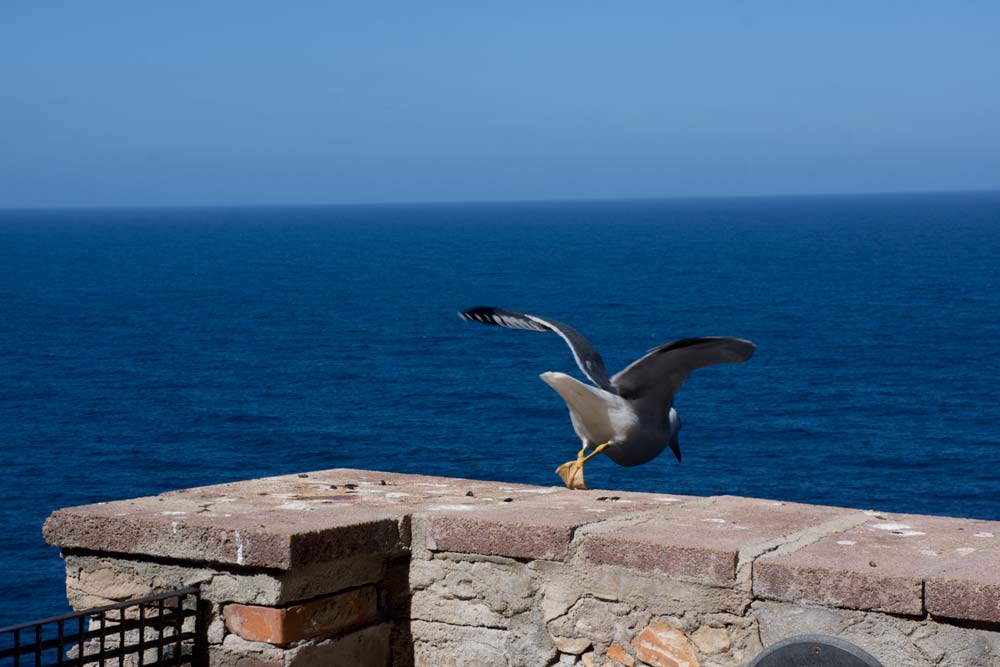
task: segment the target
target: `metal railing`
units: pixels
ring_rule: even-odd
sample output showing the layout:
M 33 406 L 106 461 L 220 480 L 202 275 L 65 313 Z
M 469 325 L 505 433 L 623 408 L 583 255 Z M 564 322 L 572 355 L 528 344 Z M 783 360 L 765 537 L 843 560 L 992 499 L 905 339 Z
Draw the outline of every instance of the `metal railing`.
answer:
M 183 665 L 198 667 L 204 663 L 204 635 L 199 618 L 200 592 L 196 586 L 22 624 L 0 628 L 0 667 L 173 667 Z

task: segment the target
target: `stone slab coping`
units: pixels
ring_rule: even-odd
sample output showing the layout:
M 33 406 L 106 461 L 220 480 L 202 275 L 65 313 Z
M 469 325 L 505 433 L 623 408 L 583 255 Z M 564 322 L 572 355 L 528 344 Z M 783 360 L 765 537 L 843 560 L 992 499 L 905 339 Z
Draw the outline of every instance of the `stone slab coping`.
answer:
M 46 520 L 43 531 L 48 543 L 65 548 L 284 570 L 361 553 L 394 553 L 408 548 L 405 520 L 419 512 L 433 518 L 442 550 L 479 549 L 479 541 L 471 541 L 453 526 L 465 526 L 471 530 L 498 524 L 513 525 L 519 534 L 557 540 L 560 544 L 507 543 L 516 553 L 506 554 L 534 558 L 564 555 L 574 527 L 640 507 L 655 506 L 662 498 L 653 494 L 611 494 L 591 491 L 573 492 L 561 488 L 346 469 L 336 469 L 186 489 L 148 497 L 59 509 Z
M 920 615 L 926 612 L 934 616 L 1000 623 L 1000 523 L 967 519 L 914 515 L 876 515 L 858 526 L 826 536 L 792 553 L 764 556 L 755 564 L 754 593 L 759 597 L 862 609 L 907 615 Z
M 419 516 L 429 525 L 426 548 L 437 551 L 559 561 L 575 558 L 586 565 L 634 568 L 709 586 L 749 585 L 754 597 L 914 615 L 928 613 L 944 617 L 1000 623 L 1000 523 L 941 517 L 882 514 L 857 510 L 727 496 L 700 498 L 665 494 L 592 491 L 347 469 L 335 469 L 181 490 L 156 496 L 60 509 L 47 519 L 43 531 L 50 545 L 104 553 L 216 563 L 235 568 L 285 570 L 360 554 L 387 555 L 406 551 L 410 545 L 410 517 Z

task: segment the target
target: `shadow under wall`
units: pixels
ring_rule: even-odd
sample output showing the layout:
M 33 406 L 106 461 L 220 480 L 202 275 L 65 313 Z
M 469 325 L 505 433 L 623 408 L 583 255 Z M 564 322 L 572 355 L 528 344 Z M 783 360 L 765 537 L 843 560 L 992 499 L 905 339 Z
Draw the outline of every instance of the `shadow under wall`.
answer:
M 409 583 L 410 559 L 409 554 L 392 559 L 388 562 L 384 582 L 384 608 L 392 625 L 390 644 L 390 666 L 395 667 L 413 667 L 415 661 L 413 636 L 411 629 L 411 611 L 412 593 Z

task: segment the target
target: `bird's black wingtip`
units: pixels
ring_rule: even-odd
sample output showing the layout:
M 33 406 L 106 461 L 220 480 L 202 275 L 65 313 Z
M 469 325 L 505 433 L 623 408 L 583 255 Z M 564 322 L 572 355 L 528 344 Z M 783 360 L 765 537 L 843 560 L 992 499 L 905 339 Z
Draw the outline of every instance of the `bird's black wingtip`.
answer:
M 462 319 L 467 320 L 478 320 L 477 316 L 484 315 L 494 314 L 498 309 L 487 306 L 475 306 L 458 312 L 458 316 Z

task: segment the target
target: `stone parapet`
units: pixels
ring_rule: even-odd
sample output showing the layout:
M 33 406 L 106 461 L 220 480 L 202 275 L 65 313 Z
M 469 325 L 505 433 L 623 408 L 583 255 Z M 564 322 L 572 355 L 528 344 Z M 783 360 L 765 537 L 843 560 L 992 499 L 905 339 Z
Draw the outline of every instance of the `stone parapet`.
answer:
M 818 632 L 840 636 L 870 652 L 888 667 L 1000 666 L 1000 523 L 938 517 L 902 515 L 726 496 L 701 498 L 661 494 L 585 491 L 447 478 L 339 469 L 182 490 L 157 496 L 58 510 L 44 525 L 46 540 L 64 549 L 69 600 L 80 609 L 194 583 L 202 586 L 211 664 L 244 667 L 351 664 L 359 667 L 565 665 L 740 667 L 767 646 L 791 635 Z

